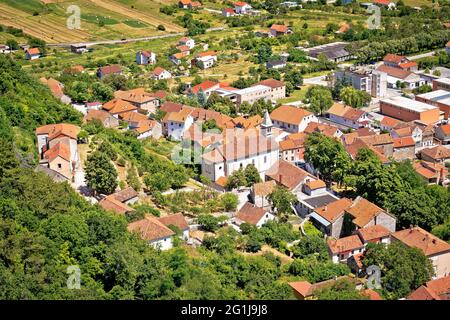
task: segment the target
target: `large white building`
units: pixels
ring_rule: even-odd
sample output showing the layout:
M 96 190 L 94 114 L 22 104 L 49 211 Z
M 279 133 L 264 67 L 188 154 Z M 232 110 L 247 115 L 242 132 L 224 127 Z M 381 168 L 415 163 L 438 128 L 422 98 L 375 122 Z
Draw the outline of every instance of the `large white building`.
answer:
M 244 132 L 240 131 L 237 135 L 235 130 L 227 130 L 223 142 L 212 150 L 202 155 L 202 173 L 212 181 L 216 182 L 221 178 L 225 178 L 241 168 L 245 169 L 248 165 L 252 164 L 256 167 L 262 178 L 264 178 L 265 172 L 273 166 L 277 161 L 279 157 L 279 149 L 278 144 L 273 136 L 272 129 L 272 123 L 267 112 L 260 129 L 251 129 Z

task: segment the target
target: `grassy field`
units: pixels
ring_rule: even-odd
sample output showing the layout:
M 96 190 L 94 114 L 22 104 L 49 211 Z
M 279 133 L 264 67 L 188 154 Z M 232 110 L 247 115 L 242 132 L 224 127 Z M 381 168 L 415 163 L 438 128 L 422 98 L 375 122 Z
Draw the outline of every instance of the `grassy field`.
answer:
M 50 43 L 76 42 L 149 36 L 164 33 L 156 29 L 162 24 L 168 32 L 180 32 L 185 29 L 174 23 L 175 16 L 167 16 L 160 13 L 159 9 L 163 2 L 158 0 L 135 1 L 113 0 L 53 0 L 44 5 L 40 0 L 0 0 L 0 24 L 22 29 L 27 34 L 44 40 Z M 81 30 L 70 30 L 67 26 L 67 21 L 70 15 L 66 9 L 73 4 L 79 6 L 81 13 Z M 163 3 L 167 5 L 168 1 Z

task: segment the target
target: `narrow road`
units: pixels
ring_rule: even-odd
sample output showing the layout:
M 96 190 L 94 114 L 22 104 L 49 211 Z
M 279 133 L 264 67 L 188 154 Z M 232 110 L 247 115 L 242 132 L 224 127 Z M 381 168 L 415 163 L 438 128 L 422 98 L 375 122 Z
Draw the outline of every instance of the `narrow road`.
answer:
M 421 59 L 421 58 L 433 56 L 435 53 L 435 51 L 431 51 L 431 52 L 420 54 L 412 56 L 406 57 L 410 60 L 414 60 Z
M 177 37 L 186 35 L 186 32 L 180 32 L 176 33 L 171 33 L 153 36 L 145 37 L 116 40 L 106 40 L 90 42 L 72 43 L 65 43 L 47 44 L 48 47 L 69 47 L 72 45 L 84 45 L 88 47 L 96 45 L 113 44 L 122 44 L 134 42 L 154 40 L 155 39 L 160 39 L 164 38 Z M 229 27 L 214 27 L 216 28 L 211 28 L 206 31 L 208 32 L 221 31 L 226 29 Z

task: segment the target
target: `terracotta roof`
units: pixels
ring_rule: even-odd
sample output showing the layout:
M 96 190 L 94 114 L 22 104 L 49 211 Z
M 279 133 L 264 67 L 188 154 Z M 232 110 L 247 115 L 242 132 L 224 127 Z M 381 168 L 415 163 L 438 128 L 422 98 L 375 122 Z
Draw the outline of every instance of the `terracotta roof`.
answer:
M 415 146 L 415 143 L 412 137 L 408 136 L 410 137 L 406 137 L 396 138 L 395 137 L 393 147 L 395 148 L 399 148 Z
M 160 99 L 165 99 L 168 95 L 169 94 L 165 91 L 163 90 L 159 90 L 157 91 L 152 93 L 152 96 L 156 98 L 162 100 Z
M 383 61 L 388 62 L 390 62 L 398 64 L 402 62 L 402 61 L 406 59 L 406 57 L 405 56 L 401 56 L 394 54 L 387 54 L 383 59 Z M 387 2 L 389 2 L 388 0 Z
M 280 151 L 284 151 L 302 148 L 304 147 L 304 140 L 298 139 L 299 140 L 285 139 L 287 140 L 280 141 L 279 144 Z
M 190 40 L 192 39 L 188 37 L 183 37 L 179 39 L 179 43 L 185 43 Z
M 361 137 L 358 137 L 358 140 L 359 139 L 370 145 L 374 146 L 393 143 L 393 139 L 389 133 L 387 133 L 385 134 L 373 135 Z
M 312 115 L 312 113 L 304 109 L 299 108 L 292 106 L 287 105 L 283 105 L 273 110 L 270 115 L 271 119 L 276 121 L 280 121 L 286 123 L 297 125 L 299 125 L 304 118 L 304 117 Z
M 167 112 L 162 121 L 163 122 L 170 122 L 168 121 L 175 122 L 183 122 L 183 124 L 186 120 L 191 114 L 193 110 L 194 109 L 190 108 L 184 106 L 180 111 L 176 112 Z
M 161 216 L 158 220 L 166 226 L 168 227 L 171 225 L 178 227 L 179 229 L 183 231 L 189 229 L 189 226 L 185 218 L 182 213 L 178 213 L 176 214 L 172 214 L 162 217 Z
M 228 181 L 226 177 L 222 176 L 220 177 L 214 182 L 218 185 L 222 187 L 226 187 Z
M 390 235 L 390 231 L 388 229 L 381 225 L 375 225 L 371 226 L 356 230 L 364 242 L 368 242 L 368 241 L 385 237 L 387 237 Z
M 136 88 L 138 89 L 134 89 L 125 91 L 118 91 L 114 92 L 114 97 L 120 99 L 134 103 L 139 103 L 139 104 L 148 102 L 156 99 L 155 98 L 151 93 L 146 92 L 144 88 Z
M 237 212 L 236 217 L 237 218 L 242 221 L 250 224 L 255 225 L 264 217 L 265 213 L 263 209 L 264 208 L 257 207 L 250 203 L 251 202 L 246 202 L 242 208 Z
M 375 3 L 388 6 L 388 5 L 393 2 L 389 0 L 374 0 L 371 2 Z
M 219 83 L 214 81 L 206 80 L 201 83 L 197 85 L 196 85 L 191 89 L 192 93 L 197 94 L 202 90 L 204 92 L 216 86 L 219 87 Z
M 189 4 L 193 7 L 199 7 L 203 5 L 201 3 L 197 1 L 194 1 Z
M 225 141 L 222 145 L 207 153 L 203 154 L 203 159 L 213 163 L 217 163 L 245 158 L 258 154 L 264 154 L 273 151 L 278 150 L 278 143 L 272 138 L 267 138 L 261 135 L 259 131 L 254 129 L 250 129 L 238 135 L 234 135 Z
M 63 89 L 63 84 L 56 80 L 52 78 L 47 79 L 43 77 L 41 79 L 40 77 L 40 82 L 47 86 L 50 90 L 51 91 L 53 96 L 57 98 L 61 98 L 64 94 Z
M 183 5 L 187 5 L 191 3 L 191 0 L 179 0 Z
M 310 122 L 307 126 L 304 131 L 304 133 L 309 134 L 313 132 L 319 132 L 329 137 L 334 137 L 339 130 L 339 128 L 338 127 L 327 124 L 320 123 L 314 122 Z
M 76 139 L 79 132 L 80 132 L 80 128 L 74 125 L 70 124 L 60 123 L 62 124 L 52 124 L 43 126 L 36 128 L 36 135 L 48 135 L 49 140 L 51 140 L 61 135 L 64 135 L 69 137 L 73 139 Z
M 307 297 L 312 295 L 313 291 L 312 289 L 314 288 L 312 284 L 307 281 L 299 281 L 295 282 L 290 282 L 288 283 L 291 288 L 304 297 Z
M 239 1 L 233 4 L 236 6 L 242 7 L 248 5 L 248 3 Z
M 340 216 L 344 214 L 345 210 L 352 204 L 351 200 L 347 198 L 342 198 L 340 199 L 332 202 L 324 206 L 316 208 L 314 211 L 319 215 L 331 223 L 335 222 Z
M 449 159 L 450 157 L 450 149 L 448 149 L 445 147 L 439 145 L 439 146 L 434 147 L 432 148 L 428 148 L 421 150 L 421 154 L 424 155 L 425 155 L 435 160 L 442 160 Z
M 29 48 L 28 50 L 27 48 L 27 53 L 30 55 L 36 55 L 40 54 L 40 52 L 39 48 Z
M 262 182 L 254 184 L 253 187 L 254 194 L 257 196 L 266 196 L 270 194 L 273 190 L 276 185 L 276 182 L 272 180 L 264 182 Z
M 375 153 L 375 154 L 379 159 L 382 163 L 387 163 L 390 161 L 389 160 L 384 154 L 374 147 L 361 140 L 360 137 L 356 137 L 353 141 L 352 143 L 344 145 L 347 152 L 351 155 L 352 159 L 356 159 L 358 153 L 362 148 L 366 148 L 370 150 Z
M 123 202 L 125 202 L 136 197 L 138 197 L 138 193 L 131 187 L 127 187 L 126 189 L 122 190 L 111 195 L 112 197 L 118 201 Z
M 388 127 L 393 128 L 402 122 L 402 121 L 399 120 L 388 116 L 384 116 L 382 120 L 381 119 L 380 124 Z
M 157 219 L 153 217 L 147 216 L 143 219 L 128 224 L 127 230 L 131 232 L 135 232 L 139 234 L 142 239 L 149 241 L 153 241 L 161 239 L 175 235 L 175 232 L 170 229 Z
M 169 101 L 166 101 L 160 106 L 159 110 L 160 110 L 167 113 L 170 112 L 178 112 L 182 110 L 184 105 L 182 104 Z
M 407 69 L 412 67 L 416 67 L 417 65 L 417 63 L 413 61 L 407 61 L 409 62 L 401 63 L 400 62 L 399 67 L 403 69 Z
M 357 249 L 364 247 L 364 245 L 361 241 L 359 237 L 356 235 L 350 235 L 352 236 L 345 237 L 338 239 L 330 239 L 327 241 L 329 248 L 333 254 L 349 251 Z
M 133 209 L 124 203 L 121 202 L 115 199 L 114 196 L 111 195 L 106 197 L 99 202 L 99 204 L 103 209 L 108 211 L 112 211 L 118 214 L 124 214 L 132 211 L 135 209 Z
M 288 31 L 288 27 L 284 25 L 273 24 L 270 28 L 272 30 L 277 31 L 275 32 L 286 33 Z
M 112 114 L 115 114 L 127 112 L 136 110 L 139 109 L 130 103 L 121 99 L 114 98 L 114 99 L 109 101 L 102 106 L 102 108 Z
M 231 119 L 224 125 L 228 128 L 241 128 L 245 129 L 254 128 L 262 123 L 263 119 L 260 115 L 254 115 L 256 116 L 246 117 L 241 116 Z
M 138 122 L 138 127 L 133 130 L 140 134 L 150 131 L 150 130 L 158 123 L 154 120 L 146 119 L 148 120 L 142 120 Z
M 405 79 L 414 73 L 412 73 L 412 72 L 398 68 L 386 66 L 387 65 L 380 65 L 376 70 L 387 73 L 390 76 L 401 79 Z
M 423 285 L 413 292 L 406 298 L 409 300 L 450 300 L 450 275 L 439 279 L 432 280 Z
M 67 161 L 70 161 L 70 148 L 67 144 L 60 142 L 59 142 L 49 149 L 44 153 L 44 158 L 46 158 L 50 162 L 54 160 L 55 158 L 60 157 Z
M 177 46 L 177 49 L 181 52 L 186 52 L 190 51 L 190 48 L 186 45 L 181 45 Z
M 107 75 L 117 73 L 121 73 L 122 71 L 122 69 L 120 65 L 114 64 L 115 65 L 110 65 L 102 67 L 101 66 L 98 70 L 104 75 Z
M 305 183 L 305 185 L 309 187 L 312 190 L 323 188 L 327 187 L 326 186 L 325 182 L 319 179 L 317 180 L 311 180 Z
M 366 296 L 369 297 L 369 300 L 383 300 L 379 293 L 371 289 L 365 289 L 361 291 L 361 294 Z
M 347 119 L 354 121 L 356 121 L 362 117 L 365 113 L 364 111 L 347 106 L 340 103 L 334 103 L 331 108 L 327 111 L 327 113 Z
M 279 184 L 284 186 L 290 190 L 294 189 L 298 186 L 307 178 L 315 178 L 304 170 L 286 161 L 282 160 L 278 160 L 269 170 L 267 170 L 265 174 L 271 179 L 276 181 Z
M 130 111 L 131 112 L 126 112 L 119 115 L 119 118 L 124 121 L 129 122 L 137 122 L 141 121 L 148 120 L 148 117 L 145 115 L 138 112 L 134 112 Z
M 414 227 L 396 232 L 390 236 L 402 242 L 410 247 L 414 247 L 419 249 L 427 256 L 444 253 L 450 251 L 450 244 L 449 244 L 428 232 L 423 229 L 419 227 Z
M 215 51 L 205 51 L 207 52 L 202 52 L 198 54 L 197 53 L 197 57 L 203 57 L 212 56 L 216 56 L 217 54 L 217 52 Z
M 160 67 L 156 67 L 153 71 L 153 74 L 157 76 L 161 75 L 162 73 L 166 71 L 164 68 Z
M 273 89 L 276 88 L 284 87 L 285 85 L 286 84 L 282 81 L 277 80 L 273 79 L 265 79 L 267 80 L 263 80 L 254 85 L 254 86 L 258 85 L 262 85 L 270 87 Z
M 445 135 L 450 135 L 450 123 L 448 124 L 442 125 L 438 127 Z
M 113 117 L 107 111 L 103 110 L 98 110 L 92 109 L 91 111 L 90 109 L 84 117 L 85 122 L 86 121 L 90 121 L 96 119 L 101 121 L 102 122 L 103 122 L 110 117 Z
M 179 52 L 172 55 L 172 57 L 176 58 L 178 60 L 179 60 L 187 56 L 187 53 L 185 52 Z
M 153 54 L 154 53 L 148 50 L 143 50 L 139 52 L 141 53 L 140 54 L 148 58 L 152 56 Z
M 358 226 L 362 228 L 366 226 L 369 222 L 382 212 L 386 212 L 384 210 L 373 203 L 359 196 L 353 201 L 351 206 L 346 209 L 349 214 L 354 217 L 353 223 Z

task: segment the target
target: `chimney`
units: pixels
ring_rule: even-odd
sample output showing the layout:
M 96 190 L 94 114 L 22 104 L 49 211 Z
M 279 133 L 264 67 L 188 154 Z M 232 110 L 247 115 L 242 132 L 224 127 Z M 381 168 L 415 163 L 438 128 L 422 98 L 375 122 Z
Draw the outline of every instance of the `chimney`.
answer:
M 327 211 L 327 205 L 324 206 L 324 211 Z

